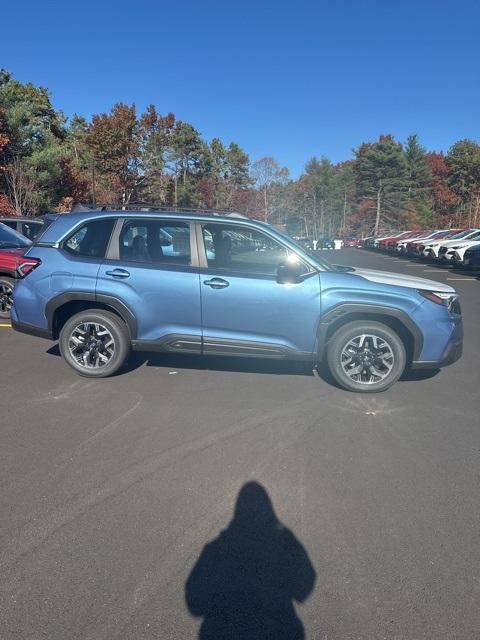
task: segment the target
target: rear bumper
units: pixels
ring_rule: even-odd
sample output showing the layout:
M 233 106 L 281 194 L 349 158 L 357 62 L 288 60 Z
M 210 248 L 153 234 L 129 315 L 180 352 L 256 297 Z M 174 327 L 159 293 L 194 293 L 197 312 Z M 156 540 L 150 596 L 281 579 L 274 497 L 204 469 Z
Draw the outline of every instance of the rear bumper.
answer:
M 53 340 L 53 337 L 50 331 L 30 324 L 19 321 L 15 311 L 15 307 L 13 307 L 11 311 L 11 316 L 10 320 L 13 329 L 19 332 L 51 340 Z
M 461 358 L 463 351 L 463 341 L 461 340 L 456 342 L 451 342 L 446 348 L 440 360 L 436 361 L 414 361 L 410 364 L 412 369 L 435 369 L 451 365 Z

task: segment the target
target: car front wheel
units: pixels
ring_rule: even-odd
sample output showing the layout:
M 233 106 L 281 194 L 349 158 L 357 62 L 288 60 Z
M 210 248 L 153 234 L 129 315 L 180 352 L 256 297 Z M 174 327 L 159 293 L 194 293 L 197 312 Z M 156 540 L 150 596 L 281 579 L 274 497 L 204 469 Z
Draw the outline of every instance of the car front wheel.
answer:
M 330 372 L 338 384 L 347 390 L 365 393 L 384 391 L 393 385 L 400 377 L 405 369 L 406 361 L 406 354 L 404 344 L 396 332 L 386 325 L 378 322 L 368 321 L 356 321 L 344 325 L 334 333 L 327 346 L 327 359 Z
M 123 320 L 111 312 L 93 309 L 78 313 L 70 318 L 61 329 L 59 340 L 60 351 L 67 363 L 78 373 L 83 376 L 99 378 L 107 377 L 117 372 L 124 364 L 130 348 L 130 342 L 128 330 Z

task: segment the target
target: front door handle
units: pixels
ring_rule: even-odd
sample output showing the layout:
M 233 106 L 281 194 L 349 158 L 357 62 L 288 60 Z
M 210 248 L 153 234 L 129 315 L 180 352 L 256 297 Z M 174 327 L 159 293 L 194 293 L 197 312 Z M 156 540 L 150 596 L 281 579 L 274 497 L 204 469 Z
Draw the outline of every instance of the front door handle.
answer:
M 127 270 L 119 268 L 115 268 L 115 269 L 108 271 L 106 271 L 106 275 L 112 276 L 116 278 L 126 278 L 130 276 L 130 274 Z
M 230 283 L 227 281 L 221 278 L 212 278 L 212 279 L 204 281 L 204 284 L 214 289 L 222 289 L 228 287 Z

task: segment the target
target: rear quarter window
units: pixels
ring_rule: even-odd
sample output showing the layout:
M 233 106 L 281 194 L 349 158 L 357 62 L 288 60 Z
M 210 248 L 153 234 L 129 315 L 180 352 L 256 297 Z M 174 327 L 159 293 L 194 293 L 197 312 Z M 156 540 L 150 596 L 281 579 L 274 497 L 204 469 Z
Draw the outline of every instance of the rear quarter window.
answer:
M 101 258 L 105 257 L 111 234 L 115 223 L 115 219 L 108 219 L 89 221 L 81 226 L 64 241 L 62 248 L 70 254 L 80 257 L 86 257 Z

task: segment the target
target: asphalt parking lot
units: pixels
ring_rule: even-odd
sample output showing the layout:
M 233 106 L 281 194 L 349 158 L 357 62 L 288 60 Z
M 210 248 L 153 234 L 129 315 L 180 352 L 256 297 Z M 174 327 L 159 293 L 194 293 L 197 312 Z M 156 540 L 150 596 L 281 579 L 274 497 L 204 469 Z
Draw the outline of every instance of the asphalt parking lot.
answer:
M 249 639 L 248 618 L 266 610 L 264 639 L 302 638 L 315 639 L 471 639 L 480 637 L 480 471 L 480 276 L 351 249 L 328 253 L 330 261 L 413 274 L 451 283 L 461 293 L 466 335 L 463 359 L 440 372 L 411 375 L 383 394 L 363 396 L 341 391 L 305 366 L 170 357 L 131 358 L 126 374 L 97 382 L 81 379 L 63 363 L 52 343 L 1 328 L 0 527 L 0 637 L 5 640 L 36 639 Z M 224 595 L 216 604 L 217 619 L 204 619 L 201 615 L 219 584 Z

